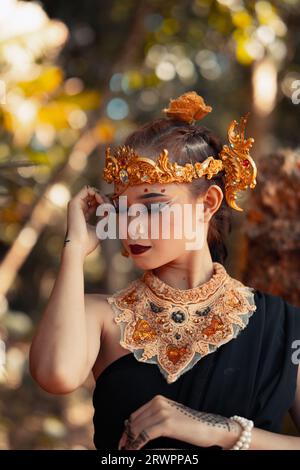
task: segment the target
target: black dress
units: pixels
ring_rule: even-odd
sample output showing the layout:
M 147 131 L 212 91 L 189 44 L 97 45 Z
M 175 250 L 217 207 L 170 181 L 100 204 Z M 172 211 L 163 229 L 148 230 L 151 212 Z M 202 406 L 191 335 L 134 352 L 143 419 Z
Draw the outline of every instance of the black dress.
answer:
M 229 417 L 236 414 L 254 420 L 254 426 L 273 432 L 282 433 L 283 418 L 292 405 L 295 397 L 298 364 L 300 360 L 300 347 L 293 341 L 300 340 L 300 308 L 290 304 L 279 297 L 257 290 L 254 297 L 257 309 L 251 317 L 247 326 L 238 336 L 202 358 L 188 371 L 177 379 L 174 383 L 168 384 L 155 364 L 139 362 L 131 352 L 115 361 L 106 368 L 97 380 L 93 396 L 94 414 L 94 444 L 97 449 L 116 449 L 124 428 L 124 421 L 129 415 L 158 394 L 162 395 L 196 410 L 214 413 Z M 159 448 L 198 449 L 204 450 L 211 449 L 221 450 L 217 445 L 208 448 L 196 447 L 185 442 L 165 437 L 159 437 L 146 443 L 142 449 Z

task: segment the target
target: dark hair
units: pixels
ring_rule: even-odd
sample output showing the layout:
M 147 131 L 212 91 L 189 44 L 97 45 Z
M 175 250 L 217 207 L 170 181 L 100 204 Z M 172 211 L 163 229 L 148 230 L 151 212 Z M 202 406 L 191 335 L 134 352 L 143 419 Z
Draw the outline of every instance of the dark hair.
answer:
M 129 135 L 126 139 L 124 144 L 130 146 L 143 155 L 150 158 L 154 155 L 158 155 L 165 147 L 169 152 L 169 158 L 171 162 L 176 162 L 181 165 L 188 163 L 202 162 L 209 156 L 213 156 L 217 158 L 222 146 L 220 139 L 208 128 L 200 125 L 192 125 L 179 120 L 167 118 L 158 118 L 140 127 Z M 225 190 L 224 171 L 220 171 L 219 173 L 209 180 L 205 177 L 194 179 L 189 186 L 193 195 L 197 196 L 205 193 L 211 184 L 217 184 L 222 189 L 224 196 L 221 205 L 210 221 L 208 232 L 208 244 L 213 261 L 216 261 L 224 264 L 228 254 L 225 242 L 226 237 L 231 230 L 231 209 L 227 203 L 225 197 Z

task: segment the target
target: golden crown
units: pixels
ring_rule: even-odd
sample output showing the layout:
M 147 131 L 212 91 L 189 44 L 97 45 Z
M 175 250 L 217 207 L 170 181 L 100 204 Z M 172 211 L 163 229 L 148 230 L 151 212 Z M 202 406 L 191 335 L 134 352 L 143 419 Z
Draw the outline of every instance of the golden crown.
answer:
M 224 170 L 225 176 L 225 197 L 229 206 L 239 211 L 243 210 L 236 203 L 237 193 L 249 187 L 254 188 L 256 184 L 257 169 L 255 163 L 248 152 L 254 143 L 254 138 L 245 139 L 245 128 L 249 113 L 238 122 L 233 119 L 228 128 L 228 135 L 229 145 L 224 145 L 218 155 L 217 159 L 212 156 L 207 157 L 203 162 L 187 163 L 183 166 L 169 161 L 168 150 L 164 148 L 156 160 L 138 155 L 131 147 L 124 145 L 119 146 L 112 155 L 109 146 L 106 150 L 105 166 L 103 170 L 103 178 L 109 183 L 113 182 L 128 186 L 146 183 L 152 184 L 157 183 L 165 184 L 175 182 L 181 183 L 190 182 L 195 178 L 206 176 L 209 180 L 220 171 Z M 171 99 L 168 107 L 162 110 L 169 117 L 181 120 L 190 124 L 201 119 L 212 110 L 195 91 L 185 93 L 176 99 Z

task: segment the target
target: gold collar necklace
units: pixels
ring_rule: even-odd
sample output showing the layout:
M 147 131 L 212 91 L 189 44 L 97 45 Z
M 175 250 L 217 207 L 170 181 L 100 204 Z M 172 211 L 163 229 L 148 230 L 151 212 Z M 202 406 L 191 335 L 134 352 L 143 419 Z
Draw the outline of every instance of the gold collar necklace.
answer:
M 106 298 L 116 314 L 114 321 L 120 325 L 121 331 L 120 345 L 133 352 L 136 359 L 141 362 L 157 364 L 161 372 L 169 384 L 175 382 L 181 375 L 189 370 L 203 357 L 234 338 L 247 326 L 250 317 L 256 309 L 254 298 L 254 289 L 231 277 L 221 263 L 213 262 L 213 275 L 208 281 L 194 288 L 184 290 L 172 287 L 167 284 L 154 274 L 153 270 L 145 271 L 141 277 L 133 281 L 125 288 Z

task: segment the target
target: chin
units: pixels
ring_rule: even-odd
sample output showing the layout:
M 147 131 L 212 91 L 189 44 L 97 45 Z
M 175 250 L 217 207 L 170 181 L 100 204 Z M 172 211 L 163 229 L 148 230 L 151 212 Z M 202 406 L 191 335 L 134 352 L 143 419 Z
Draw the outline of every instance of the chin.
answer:
M 149 256 L 147 260 L 147 257 L 137 256 L 133 256 L 131 255 L 132 260 L 136 267 L 143 270 L 151 270 L 156 268 L 162 265 L 161 261 L 155 260 Z
M 149 270 L 153 269 L 158 266 L 152 262 L 150 261 L 152 260 L 147 260 L 137 259 L 137 257 L 132 257 L 132 260 L 136 267 L 143 270 Z
M 136 256 L 132 256 L 132 260 L 136 267 L 143 270 L 152 270 L 161 267 L 171 261 L 169 260 L 165 260 L 161 257 L 156 257 L 156 259 L 153 259 L 153 257 L 144 258 Z

